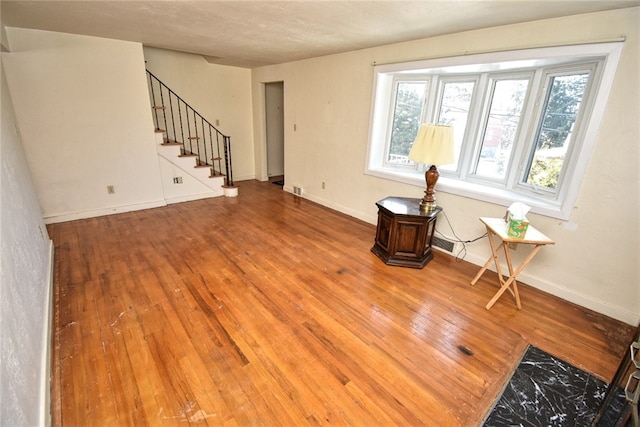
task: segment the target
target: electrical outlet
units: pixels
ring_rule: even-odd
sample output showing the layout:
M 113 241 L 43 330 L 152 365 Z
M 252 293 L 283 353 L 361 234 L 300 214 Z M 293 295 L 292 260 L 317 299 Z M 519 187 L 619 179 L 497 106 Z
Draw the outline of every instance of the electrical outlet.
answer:
M 107 193 L 109 194 L 113 194 L 115 193 L 115 189 L 113 185 L 108 185 L 107 188 Z
M 324 189 L 325 189 L 325 182 L 323 181 L 321 185 L 321 188 Z
M 218 119 L 215 120 L 216 126 L 220 126 L 220 120 Z
M 175 177 L 174 176 L 173 181 L 175 184 L 179 184 L 183 183 L 183 178 L 181 177 Z

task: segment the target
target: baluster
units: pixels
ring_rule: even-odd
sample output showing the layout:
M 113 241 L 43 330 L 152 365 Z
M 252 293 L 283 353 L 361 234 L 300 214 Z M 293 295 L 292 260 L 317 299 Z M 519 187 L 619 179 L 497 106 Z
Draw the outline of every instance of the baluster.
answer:
M 220 132 L 216 130 L 216 145 L 217 153 L 218 171 L 221 176 L 222 174 L 222 164 L 221 160 L 222 158 L 220 150 L 220 138 L 221 134 Z
M 189 150 L 192 154 L 192 146 L 191 129 L 189 115 L 190 108 L 185 102 L 185 113 L 187 125 L 187 132 L 189 144 Z
M 223 136 L 224 141 L 225 163 L 227 186 L 234 186 L 233 179 L 231 169 L 230 167 L 231 163 L 231 155 L 230 136 Z
M 211 173 L 212 177 L 214 175 L 215 167 L 215 159 L 214 148 L 212 132 L 212 128 L 215 129 L 212 125 L 209 124 L 209 139 L 211 151 L 211 167 L 212 165 Z
M 204 151 L 204 163 L 205 165 L 209 163 L 209 159 L 207 159 L 207 135 L 204 130 L 205 129 L 204 124 L 204 117 L 200 116 L 200 126 L 202 130 L 202 151 Z M 200 149 L 200 144 L 198 144 L 198 149 Z M 200 154 L 199 151 L 198 154 Z M 200 156 L 197 157 L 200 158 Z M 199 140 L 198 143 L 200 142 Z
M 195 137 L 196 145 L 199 149 L 199 142 L 197 124 L 197 118 L 196 116 L 197 112 L 193 109 L 191 108 L 193 116 L 194 124 Z M 197 153 L 198 155 L 198 160 L 199 158 L 199 153 Z
M 181 139 L 180 141 L 182 145 L 182 152 L 186 151 L 185 141 L 183 124 L 182 115 L 182 110 L 180 102 L 180 98 L 178 96 L 178 105 L 179 121 L 180 125 Z
M 204 165 L 208 164 L 207 149 L 206 139 L 205 126 L 205 121 L 203 117 L 201 116 L 202 136 L 203 141 L 204 159 Z
M 152 98 L 152 103 L 153 107 L 157 106 L 156 105 L 155 96 L 154 83 L 153 85 L 154 80 L 153 75 L 147 71 L 148 75 Z M 159 130 L 158 116 L 157 109 L 153 108 L 154 112 L 155 122 L 156 126 L 156 130 Z
M 171 96 L 173 92 L 169 89 L 169 95 L 170 113 L 172 125 L 173 141 L 177 141 L 177 137 L 175 127 L 175 123 L 173 105 Z M 174 94 L 174 96 L 178 96 L 176 95 Z
M 168 139 L 168 129 L 166 117 L 166 111 L 164 107 L 164 103 L 163 86 L 164 86 L 160 81 L 160 91 L 161 105 L 163 113 L 163 120 L 164 128 L 167 139 Z

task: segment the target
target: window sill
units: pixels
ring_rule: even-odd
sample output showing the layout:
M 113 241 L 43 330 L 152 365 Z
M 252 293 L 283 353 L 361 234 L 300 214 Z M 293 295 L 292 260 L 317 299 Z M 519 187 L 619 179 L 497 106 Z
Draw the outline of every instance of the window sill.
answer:
M 457 195 L 507 207 L 516 202 L 520 202 L 532 207 L 529 212 L 549 217 L 564 220 L 569 220 L 572 208 L 563 207 L 560 203 L 540 198 L 536 198 L 502 188 L 493 187 L 476 183 L 467 182 L 440 176 L 437 185 L 437 192 Z M 403 183 L 423 188 L 426 186 L 423 174 L 415 172 L 390 171 L 383 169 L 366 169 L 365 174 L 389 180 Z

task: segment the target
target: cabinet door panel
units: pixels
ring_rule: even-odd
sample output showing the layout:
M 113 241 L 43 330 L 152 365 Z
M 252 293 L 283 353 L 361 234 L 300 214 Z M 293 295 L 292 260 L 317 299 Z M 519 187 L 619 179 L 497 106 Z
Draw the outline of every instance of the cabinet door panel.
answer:
M 395 248 L 395 255 L 402 256 L 421 258 L 424 250 L 424 234 L 425 228 L 423 222 L 398 220 L 397 238 Z
M 436 218 L 426 224 L 427 229 L 427 233 L 425 237 L 425 239 L 423 243 L 422 250 L 423 255 L 427 255 L 426 254 L 431 252 L 432 242 L 434 234 L 436 222 Z
M 376 239 L 377 243 L 382 246 L 385 250 L 389 250 L 389 244 L 390 230 L 392 226 L 392 218 L 379 212 L 378 219 L 377 234 Z

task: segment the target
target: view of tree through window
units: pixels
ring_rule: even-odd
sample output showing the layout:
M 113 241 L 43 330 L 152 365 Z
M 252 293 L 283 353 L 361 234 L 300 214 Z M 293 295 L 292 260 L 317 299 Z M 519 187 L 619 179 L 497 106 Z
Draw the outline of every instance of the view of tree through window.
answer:
M 393 121 L 391 133 L 388 162 L 399 164 L 409 164 L 408 155 L 417 134 L 422 119 L 423 105 L 424 107 L 427 86 L 426 82 L 398 82 L 396 92 Z
M 543 114 L 534 149 L 529 165 L 526 182 L 533 185 L 552 189 L 556 189 L 558 181 L 564 162 L 565 155 L 569 147 L 571 134 L 578 115 L 579 110 L 589 76 L 588 71 L 576 74 L 551 77 Z

